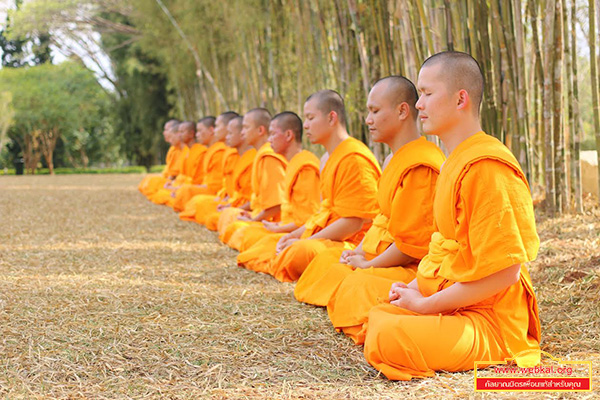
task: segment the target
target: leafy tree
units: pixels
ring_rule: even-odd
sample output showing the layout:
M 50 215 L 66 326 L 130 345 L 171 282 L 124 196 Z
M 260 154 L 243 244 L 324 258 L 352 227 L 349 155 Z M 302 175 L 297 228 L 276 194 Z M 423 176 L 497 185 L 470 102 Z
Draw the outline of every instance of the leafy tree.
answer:
M 59 65 L 45 64 L 40 66 L 12 69 L 4 69 L 0 71 L 0 91 L 12 92 L 15 115 L 9 134 L 21 147 L 29 171 L 33 172 L 42 154 L 51 173 L 54 169 L 54 151 L 61 136 L 76 130 L 86 129 L 95 118 L 106 99 L 105 94 L 100 88 L 92 73 L 76 63 L 67 62 Z

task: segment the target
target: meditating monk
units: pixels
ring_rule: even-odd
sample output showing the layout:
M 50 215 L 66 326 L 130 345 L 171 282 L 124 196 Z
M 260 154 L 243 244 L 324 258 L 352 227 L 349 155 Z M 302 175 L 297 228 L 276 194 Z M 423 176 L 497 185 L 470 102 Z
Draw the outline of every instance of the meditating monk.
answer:
M 149 187 L 145 193 L 148 199 L 151 200 L 155 193 L 171 184 L 177 177 L 181 173 L 185 159 L 189 151 L 189 150 L 182 140 L 182 136 L 178 132 L 179 123 L 176 125 L 172 125 L 170 131 L 171 142 L 173 149 L 169 161 L 167 165 L 168 169 L 167 174 L 169 175 L 164 179 L 159 182 L 163 185 L 150 189 Z
M 322 201 L 318 212 L 312 215 L 303 226 L 281 237 L 277 244 L 258 242 L 247 250 L 255 253 L 255 257 L 244 261 L 246 267 L 271 274 L 280 281 L 294 281 L 298 279 L 315 255 L 333 247 L 349 249 L 357 245 L 362 239 L 372 220 L 379 213 L 376 197 L 378 179 L 381 172 L 377 161 L 369 149 L 360 141 L 349 136 L 345 126 L 345 110 L 343 99 L 336 91 L 324 90 L 315 93 L 308 98 L 304 105 L 306 135 L 312 143 L 324 145 L 328 157 L 321 172 L 320 189 Z
M 166 157 L 166 164 L 161 174 L 154 174 L 146 176 L 141 182 L 138 187 L 139 191 L 146 196 L 151 192 L 153 193 L 165 184 L 167 178 L 171 175 L 174 161 L 175 149 L 173 142 L 174 131 L 179 123 L 179 120 L 172 119 L 165 123 L 163 131 L 163 137 L 165 141 L 170 144 Z
M 274 152 L 268 141 L 268 132 L 271 115 L 265 108 L 256 108 L 249 111 L 244 115 L 242 127 L 242 135 L 247 143 L 257 149 L 257 153 L 253 163 L 251 181 L 252 191 L 251 200 L 238 208 L 230 207 L 224 210 L 220 215 L 218 224 L 219 236 L 224 243 L 228 244 L 230 238 L 237 229 L 246 226 L 248 221 L 278 221 L 280 217 L 280 210 L 283 199 L 284 179 L 287 160 L 282 156 Z
M 223 185 L 223 157 L 227 146 L 224 142 L 227 131 L 227 125 L 230 120 L 239 115 L 232 111 L 228 111 L 219 115 L 216 119 L 215 126 L 208 128 L 207 134 L 212 134 L 211 140 L 203 161 L 203 180 L 202 184 L 191 184 L 183 185 L 175 192 L 175 200 L 173 204 L 173 209 L 178 213 L 184 210 L 186 203 L 195 196 L 199 194 L 205 194 L 216 195 Z
M 428 253 L 419 264 L 416 279 L 407 284 L 400 282 L 393 284 L 388 295 L 390 303 L 372 307 L 368 317 L 364 353 L 368 362 L 390 379 L 399 380 L 433 376 L 435 371 L 463 371 L 473 369 L 476 361 L 491 362 L 517 356 L 518 366 L 531 366 L 539 362 L 540 326 L 536 299 L 525 263 L 535 259 L 539 245 L 531 196 L 526 178 L 517 160 L 502 143 L 482 131 L 479 119 L 479 112 L 483 91 L 483 77 L 478 64 L 470 55 L 458 52 L 443 52 L 432 56 L 424 62 L 419 73 L 417 87 L 421 95 L 416 105 L 424 134 L 438 135 L 450 153 L 440 172 L 433 205 L 435 223 L 437 231 L 433 234 Z
M 329 249 L 314 258 L 300 278 L 295 288 L 295 296 L 299 301 L 325 307 L 331 300 L 330 317 L 336 328 L 341 329 L 358 342 L 356 335 L 366 321 L 370 308 L 387 298 L 391 284 L 396 281 L 410 282 L 415 277 L 418 263 L 427 252 L 430 239 L 434 231 L 433 216 L 433 195 L 440 168 L 445 159 L 443 151 L 420 135 L 416 121 L 418 111 L 414 108 L 418 95 L 413 83 L 401 76 L 390 76 L 377 81 L 368 95 L 367 105 L 368 113 L 366 120 L 373 141 L 387 144 L 392 152 L 386 159 L 378 187 L 377 198 L 380 212 L 356 249 L 344 251 L 340 248 Z
M 192 175 L 198 163 L 198 156 L 206 150 L 205 146 L 200 145 L 195 143 L 196 126 L 193 122 L 185 121 L 178 125 L 178 129 L 177 134 L 181 143 L 183 150 L 181 157 L 182 161 L 182 166 L 180 172 L 174 180 L 167 181 L 163 188 L 159 189 L 155 194 L 150 197 L 151 201 L 156 204 L 167 204 L 171 198 L 171 194 L 175 191 L 182 185 L 186 183 L 191 183 Z
M 281 208 L 281 221 L 275 222 L 270 221 L 254 222 L 249 222 L 249 226 L 238 229 L 232 236 L 229 242 L 230 246 L 242 252 L 267 235 L 273 235 L 272 239 L 276 243 L 280 237 L 304 225 L 308 218 L 318 210 L 320 202 L 319 181 L 320 170 L 319 159 L 312 153 L 302 148 L 302 121 L 298 115 L 289 111 L 285 111 L 274 116 L 270 123 L 268 140 L 275 152 L 285 157 L 288 163 L 284 180 L 284 196 Z M 243 265 L 244 255 L 238 259 L 238 264 Z
M 233 203 L 238 206 L 250 199 L 250 172 L 252 163 L 256 150 L 248 146 L 241 138 L 242 117 L 234 117 L 228 124 L 226 139 L 226 143 L 230 150 L 224 156 L 224 187 L 216 196 L 210 195 L 197 195 L 188 202 L 185 209 L 178 215 L 181 220 L 195 221 L 205 225 L 212 230 L 216 230 L 221 206 L 228 206 Z

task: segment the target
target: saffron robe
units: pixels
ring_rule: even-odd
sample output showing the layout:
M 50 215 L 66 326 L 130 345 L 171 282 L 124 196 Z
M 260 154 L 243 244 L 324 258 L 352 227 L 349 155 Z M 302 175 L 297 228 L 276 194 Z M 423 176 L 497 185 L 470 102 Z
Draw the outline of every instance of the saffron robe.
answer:
M 166 157 L 166 164 L 163 170 L 160 174 L 153 174 L 145 176 L 142 180 L 138 186 L 138 190 L 145 195 L 151 186 L 155 188 L 151 190 L 156 190 L 157 182 L 164 180 L 169 176 L 169 166 L 173 160 L 173 153 L 175 149 L 175 146 L 170 146 L 167 152 Z M 157 186 L 159 187 L 165 184 L 163 182 Z
M 330 247 L 339 247 L 345 249 L 350 249 L 361 241 L 370 224 L 366 224 L 358 231 L 342 242 L 323 239 L 307 239 L 341 218 L 355 217 L 365 219 L 373 219 L 379 211 L 376 198 L 377 182 L 381 174 L 379 164 L 367 146 L 358 140 L 350 137 L 338 145 L 330 155 L 322 170 L 320 185 L 322 200 L 319 211 L 310 217 L 305 224 L 305 230 L 300 239 L 276 256 L 276 244 L 264 243 L 258 254 L 261 254 L 256 263 L 268 263 L 268 266 L 256 265 L 251 269 L 267 272 L 280 281 L 293 281 L 297 280 L 314 256 Z M 260 240 L 249 250 L 262 244 Z
M 281 225 L 293 224 L 300 227 L 319 209 L 320 197 L 319 185 L 320 181 L 320 161 L 314 154 L 306 150 L 302 151 L 292 157 L 286 169 L 286 174 L 284 180 L 284 198 L 281 207 Z M 240 250 L 244 255 L 238 258 L 238 264 L 243 267 L 245 258 L 252 256 L 243 252 L 267 235 L 275 234 L 263 226 L 262 222 L 251 222 L 248 226 L 237 230 L 232 236 L 229 243 L 234 248 Z
M 187 162 L 190 160 L 191 148 L 184 144 L 180 158 L 181 168 L 178 174 L 172 183 L 172 185 L 178 187 L 182 184 L 186 182 L 187 178 L 188 169 L 191 165 Z M 171 197 L 172 189 L 166 189 L 164 186 L 159 189 L 151 196 L 149 198 L 153 203 L 158 204 L 167 204 Z
M 201 194 L 195 196 L 187 202 L 184 210 L 179 214 L 179 218 L 183 220 L 192 221 L 203 223 L 203 218 L 201 222 L 195 218 L 198 210 L 202 216 L 206 213 L 216 212 L 217 206 L 222 203 L 225 196 L 233 196 L 235 189 L 235 168 L 241 158 L 236 148 L 227 148 L 224 154 L 223 161 L 223 186 L 217 195 Z
M 426 297 L 443 290 L 456 282 L 470 282 L 479 280 L 516 264 L 521 264 L 521 272 L 519 281 L 488 299 L 456 310 L 435 315 L 423 315 L 389 304 L 374 306 L 368 316 L 364 353 L 368 362 L 391 380 L 409 380 L 414 377 L 432 377 L 435 370 L 461 371 L 474 369 L 474 361 L 502 361 L 523 352 L 530 352 L 527 356 L 517 357 L 518 366 L 531 366 L 539 362 L 540 326 L 536 299 L 525 263 L 535 258 L 539 247 L 531 195 L 527 181 L 517 161 L 507 148 L 494 138 L 481 131 L 458 145 L 445 162 L 439 177 L 434 202 L 434 217 L 437 229 L 432 238 L 428 253 L 419 264 L 416 278 L 420 292 Z
M 318 255 L 309 265 L 299 280 L 295 288 L 295 296 L 298 301 L 326 307 L 331 300 L 332 304 L 328 309 L 330 317 L 336 328 L 361 326 L 366 321 L 370 308 L 378 303 L 379 298 L 387 298 L 390 286 L 393 282 L 400 281 L 408 283 L 414 279 L 418 262 L 427 252 L 430 239 L 434 231 L 433 214 L 433 197 L 440 168 L 445 159 L 443 152 L 434 144 L 423 137 L 406 144 L 395 153 L 384 170 L 379 182 L 377 196 L 380 212 L 363 239 L 362 246 L 366 258 L 370 260 L 380 255 L 393 243 L 405 254 L 417 260 L 404 266 L 360 269 L 338 262 L 342 251 L 334 249 Z M 365 284 L 372 277 L 384 277 L 392 281 L 377 290 L 362 291 Z
M 203 162 L 203 169 L 204 173 L 202 186 L 191 184 L 183 184 L 176 192 L 175 200 L 173 204 L 173 209 L 177 212 L 183 211 L 187 202 L 194 196 L 198 194 L 209 194 L 216 195 L 221 188 L 223 183 L 223 159 L 224 153 L 227 147 L 223 142 L 216 142 L 207 149 Z
M 166 161 L 166 165 L 161 176 L 153 176 L 147 181 L 146 185 L 142 189 L 142 193 L 148 198 L 165 185 L 169 177 L 178 175 L 182 164 L 181 161 L 182 148 L 175 146 L 171 146 L 167 154 Z
M 285 170 L 287 166 L 287 160 L 281 155 L 274 152 L 269 143 L 265 143 L 258 151 L 253 163 L 251 178 L 252 193 L 250 203 L 251 213 L 254 218 L 265 210 L 282 204 L 283 199 Z M 235 231 L 240 228 L 248 225 L 248 222 L 236 220 L 242 210 L 238 208 L 231 207 L 224 210 L 220 215 L 218 225 L 219 237 L 224 243 L 228 244 L 229 240 Z M 279 221 L 279 215 L 270 219 L 275 221 Z

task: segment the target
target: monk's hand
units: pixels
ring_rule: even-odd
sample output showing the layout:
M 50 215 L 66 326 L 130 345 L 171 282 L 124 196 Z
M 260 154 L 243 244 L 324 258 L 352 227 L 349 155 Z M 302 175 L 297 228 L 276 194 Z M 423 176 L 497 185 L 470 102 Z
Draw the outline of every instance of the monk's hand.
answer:
M 219 204 L 217 207 L 217 211 L 221 211 L 227 208 L 231 207 L 231 205 L 229 204 Z
M 352 266 L 353 267 L 357 268 L 364 269 L 371 267 L 371 266 L 369 262 L 365 257 L 364 255 L 360 254 L 356 254 L 348 257 L 347 258 L 347 264 Z
M 354 250 L 344 250 L 341 255 L 340 258 L 339 262 L 343 264 L 348 264 L 348 258 L 357 254 Z
M 264 221 L 263 222 L 263 226 L 268 230 L 275 233 L 280 233 L 280 225 L 278 222 Z
M 276 253 L 278 254 L 284 250 L 288 247 L 294 242 L 298 240 L 299 239 L 295 237 L 290 233 L 289 233 L 280 238 L 280 239 L 277 244 L 276 249 Z
M 251 214 L 247 211 L 243 210 L 238 216 L 237 219 L 241 221 L 251 221 L 252 219 Z
M 405 283 L 401 282 L 396 282 L 391 285 L 391 288 L 389 292 L 389 300 L 392 301 L 397 300 L 399 297 L 399 293 L 396 289 L 402 288 L 406 288 L 408 287 Z
M 395 289 L 393 285 L 390 294 L 390 304 L 421 314 L 427 314 L 427 298 L 422 295 L 419 290 L 416 290 L 408 287 L 403 283 L 404 287 L 398 286 Z M 393 296 L 395 300 L 391 300 Z

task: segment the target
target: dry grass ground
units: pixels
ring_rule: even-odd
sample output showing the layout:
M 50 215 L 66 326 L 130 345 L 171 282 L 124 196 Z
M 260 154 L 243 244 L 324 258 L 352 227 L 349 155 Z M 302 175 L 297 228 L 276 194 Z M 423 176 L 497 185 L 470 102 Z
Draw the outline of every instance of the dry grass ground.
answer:
M 516 398 L 516 394 L 474 394 L 473 373 L 439 374 L 434 378 L 409 382 L 390 382 L 380 376 L 364 361 L 361 349 L 331 329 L 325 311 L 297 303 L 293 298 L 293 285 L 235 267 L 235 252 L 220 244 L 216 235 L 193 223 L 180 222 L 169 209 L 151 204 L 135 190 L 140 176 L 106 176 L 0 177 L 0 398 L 216 398 L 346 399 L 427 398 Z M 544 349 L 561 358 L 594 360 L 594 392 L 563 397 L 591 398 L 599 396 L 600 356 L 600 212 L 596 209 L 582 216 L 540 220 L 539 229 L 542 240 L 539 259 L 530 266 L 541 309 Z M 556 398 L 557 394 L 531 394 L 530 398 Z

